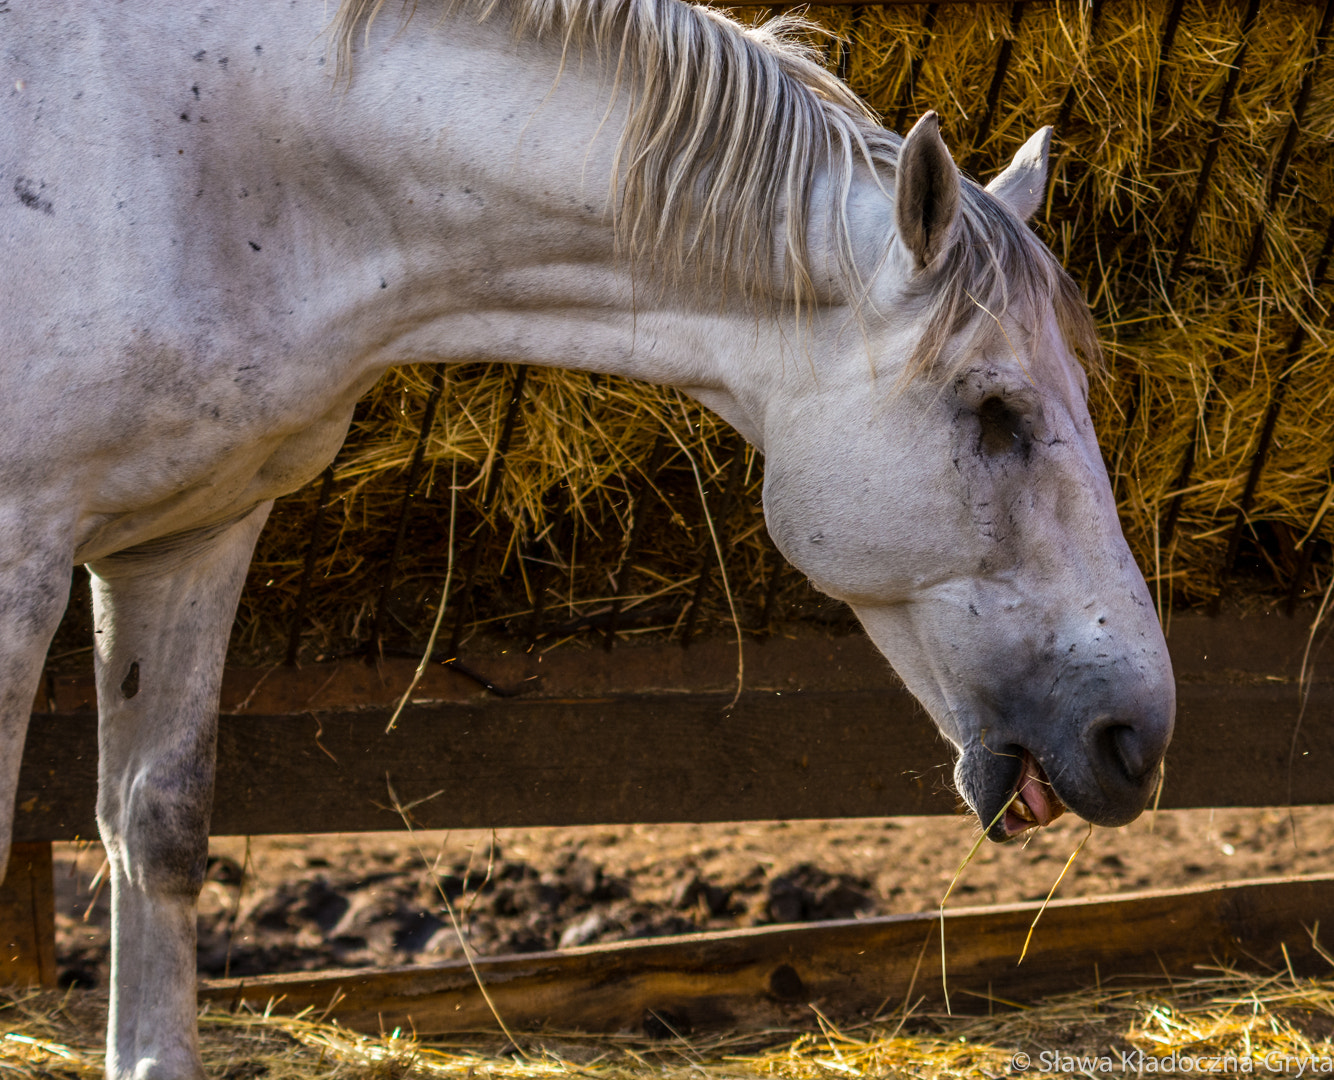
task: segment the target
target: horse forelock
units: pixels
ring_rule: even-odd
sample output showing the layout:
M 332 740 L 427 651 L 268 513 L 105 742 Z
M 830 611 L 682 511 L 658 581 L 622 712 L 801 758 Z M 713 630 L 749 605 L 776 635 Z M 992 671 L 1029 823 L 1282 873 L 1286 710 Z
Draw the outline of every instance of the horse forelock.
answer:
M 505 16 L 520 36 L 557 38 L 566 54 L 589 45 L 614 64 L 615 81 L 629 96 L 629 109 L 611 180 L 618 243 L 632 262 L 651 268 L 671 283 L 733 284 L 752 297 L 801 312 L 818 301 L 809 266 L 806 231 L 810 197 L 817 177 L 823 177 L 832 193 L 835 263 L 844 295 L 855 308 L 867 292 L 856 258 L 845 199 L 860 165 L 882 181 L 895 171 L 900 138 L 885 130 L 845 83 L 823 67 L 815 50 L 795 37 L 818 27 L 787 15 L 748 28 L 717 10 L 676 0 L 444 0 L 447 9 L 486 19 Z M 955 361 L 945 361 L 946 345 L 967 330 L 982 334 L 1000 315 L 1052 304 L 1069 350 L 1094 364 L 1099 356 L 1094 323 L 1077 289 L 1039 239 L 978 186 L 965 180 L 958 238 L 928 295 L 926 329 L 908 367 L 911 374 L 938 374 L 967 359 L 968 349 L 950 349 Z M 356 31 L 371 24 L 388 0 L 342 0 L 331 28 L 342 71 L 349 69 Z M 416 10 L 416 0 L 400 0 L 404 20 Z

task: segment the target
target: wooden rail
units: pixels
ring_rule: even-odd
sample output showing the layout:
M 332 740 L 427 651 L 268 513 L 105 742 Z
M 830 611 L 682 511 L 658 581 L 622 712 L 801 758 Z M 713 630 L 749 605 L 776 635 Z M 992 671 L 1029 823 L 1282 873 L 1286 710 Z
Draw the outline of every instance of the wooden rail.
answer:
M 340 714 L 225 717 L 221 725 L 213 827 L 215 835 L 373 831 L 401 828 L 388 785 L 405 804 L 425 800 L 412 811 L 419 826 L 433 828 L 726 821 L 957 813 L 958 803 L 949 786 L 952 753 L 903 691 L 747 693 L 727 712 L 730 695 L 658 695 L 419 706 L 407 710 L 393 732 L 385 733 L 389 709 Z M 1300 704 L 1295 687 L 1186 685 L 1180 689 L 1179 730 L 1169 755 L 1161 808 L 1324 803 L 1330 801 L 1334 761 L 1334 687 L 1313 690 L 1295 755 L 1289 760 Z M 29 734 L 15 833 L 24 842 L 95 836 L 96 719 L 89 715 L 46 716 Z
M 245 1001 L 262 1010 L 273 1000 L 285 1014 L 311 1008 L 351 1027 L 376 1033 L 396 1026 L 422 1034 L 499 1030 L 477 984 L 484 983 L 496 1010 L 512 1029 L 627 1031 L 667 1036 L 712 1028 L 749 1029 L 813 1023 L 812 1005 L 837 1022 L 943 1005 L 939 920 L 933 913 L 731 931 L 478 960 L 476 976 L 464 961 L 390 971 L 322 973 L 207 982 L 200 999 L 231 1008 Z M 1334 905 L 1334 877 L 1308 877 L 1144 893 L 1114 898 L 1054 901 L 1043 914 L 1021 968 L 1016 962 L 1040 904 L 1021 904 L 947 912 L 945 934 L 950 1005 L 954 1012 L 973 1012 L 1117 979 L 1195 976 L 1201 967 L 1234 964 L 1307 974 L 1329 968 L 1312 943 L 1313 922 Z
M 501 698 L 447 669 L 437 668 L 392 732 L 386 732 L 391 703 L 410 678 L 411 662 L 229 672 L 222 717 L 213 831 L 220 835 L 370 831 L 402 827 L 389 799 L 388 783 L 406 804 L 442 792 L 413 811 L 424 827 L 528 826 L 943 814 L 958 810 L 949 782 L 953 753 L 864 637 L 810 637 L 746 645 L 747 689 L 730 710 L 737 668 L 733 645 L 704 642 L 691 649 L 572 650 L 542 659 L 510 653 L 476 661 L 496 684 L 527 695 Z M 1296 680 L 1306 642 L 1306 628 L 1279 615 L 1243 620 L 1178 619 L 1170 635 L 1178 679 L 1178 719 L 1160 804 L 1164 808 L 1314 804 L 1334 799 L 1334 681 L 1316 680 L 1304 704 Z M 21 775 L 14 836 L 23 842 L 95 836 L 96 719 L 91 712 L 67 711 L 92 705 L 91 684 L 70 678 L 55 685 L 56 713 L 34 716 Z

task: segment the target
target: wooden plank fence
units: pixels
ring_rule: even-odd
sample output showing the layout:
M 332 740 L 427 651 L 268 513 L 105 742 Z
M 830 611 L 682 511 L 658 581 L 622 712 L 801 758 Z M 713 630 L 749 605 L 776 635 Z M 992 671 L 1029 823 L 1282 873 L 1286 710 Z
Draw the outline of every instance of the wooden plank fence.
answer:
M 957 813 L 947 780 L 952 754 L 864 637 L 804 637 L 745 644 L 749 688 L 729 710 L 736 674 L 736 647 L 710 640 L 691 648 L 565 649 L 540 658 L 515 651 L 479 662 L 494 690 L 436 664 L 393 732 L 384 731 L 393 701 L 411 676 L 409 661 L 228 672 L 220 731 L 215 834 L 252 834 L 399 829 L 390 784 L 423 827 L 529 826 Z M 515 1023 L 593 1024 L 591 1006 L 555 1010 L 556 1000 L 602 1001 L 601 1027 L 643 1022 L 648 1000 L 693 1025 L 787 1016 L 807 993 L 863 1014 L 887 985 L 903 988 L 904 956 L 917 956 L 934 915 L 826 928 L 781 928 L 484 962 Z M 1334 800 L 1334 687 L 1318 637 L 1304 704 L 1298 678 L 1310 636 L 1304 624 L 1276 614 L 1243 619 L 1178 616 L 1168 633 L 1178 677 L 1179 725 L 1169 755 L 1161 807 L 1326 804 Z M 1044 915 L 1044 957 L 1026 960 L 1022 980 L 1006 967 L 1015 957 L 984 943 L 1010 939 L 1035 913 L 1028 907 L 951 916 L 952 968 L 969 993 L 989 984 L 997 996 L 1054 989 L 1094 972 L 1184 971 L 1201 962 L 1271 961 L 1280 939 L 1297 958 L 1315 959 L 1307 931 L 1331 911 L 1334 879 L 1291 884 L 1260 882 L 1237 891 L 1193 890 L 1109 901 L 1073 901 Z M 0 919 L 27 903 L 29 964 L 0 970 L 14 982 L 51 980 L 49 910 L 30 898 L 50 883 L 49 841 L 93 836 L 96 745 L 91 685 L 85 677 L 54 681 L 48 712 L 35 714 L 21 775 L 14 875 L 0 893 Z M 345 996 L 334 1013 L 352 1024 L 380 1015 L 412 1021 L 419 1030 L 486 1024 L 463 968 L 447 965 L 423 973 L 306 975 L 212 984 L 203 991 L 211 1001 L 254 1001 L 279 993 L 292 1008 Z M 589 998 L 560 991 L 561 980 L 622 988 Z

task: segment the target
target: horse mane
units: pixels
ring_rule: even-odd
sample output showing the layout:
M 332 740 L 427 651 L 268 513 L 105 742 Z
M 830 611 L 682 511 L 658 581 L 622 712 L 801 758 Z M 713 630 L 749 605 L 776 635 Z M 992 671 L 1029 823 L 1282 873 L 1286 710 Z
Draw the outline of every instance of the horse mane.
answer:
M 796 36 L 819 28 L 787 14 L 747 27 L 715 9 L 678 0 L 444 0 L 447 8 L 470 10 L 480 20 L 506 16 L 519 36 L 559 39 L 564 53 L 588 47 L 615 60 L 615 87 L 628 91 L 629 109 L 611 181 L 617 240 L 631 260 L 650 264 L 670 280 L 739 284 L 748 296 L 789 306 L 797 315 L 818 303 L 807 257 L 807 210 L 816 176 L 823 171 L 832 190 L 837 267 L 848 302 L 858 308 L 866 290 L 855 260 L 846 203 L 858 166 L 868 167 L 881 183 L 895 171 L 901 137 L 885 129 L 847 85 L 823 66 L 817 51 Z M 1038 238 L 977 184 L 964 177 L 958 240 L 924 294 L 926 330 L 908 366 L 912 372 L 936 371 L 953 335 L 972 327 L 969 337 L 988 332 L 1016 298 L 1037 310 L 1043 302 L 1053 303 L 1067 347 L 1090 363 L 1100 357 L 1093 320 L 1077 288 Z M 369 28 L 387 0 L 341 0 L 331 28 L 341 73 L 350 70 L 356 31 Z M 404 21 L 412 17 L 417 0 L 402 0 Z

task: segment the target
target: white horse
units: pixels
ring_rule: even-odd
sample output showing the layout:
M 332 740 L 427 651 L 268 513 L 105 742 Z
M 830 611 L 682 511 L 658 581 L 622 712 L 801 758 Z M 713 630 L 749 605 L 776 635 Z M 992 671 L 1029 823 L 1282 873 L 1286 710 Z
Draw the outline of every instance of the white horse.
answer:
M 1095 358 L 1092 322 L 1073 285 L 1023 223 L 1043 201 L 1049 131 L 1039 132 L 986 190 L 961 177 L 929 113 L 904 140 L 877 127 L 843 84 L 771 28 L 745 29 L 715 12 L 672 0 L 430 0 L 375 14 L 383 0 L 346 0 L 330 36 L 322 1 L 88 5 L 70 0 L 14 0 L 0 6 L 0 371 L 0 867 L 7 849 L 24 732 L 48 641 L 64 609 L 71 564 L 87 563 L 93 586 L 101 738 L 98 816 L 112 878 L 113 954 L 107 1073 L 114 1078 L 200 1076 L 195 1027 L 195 902 L 205 867 L 220 677 L 230 625 L 252 548 L 274 498 L 314 478 L 337 452 L 358 396 L 395 363 L 492 359 L 618 373 L 677 386 L 717 411 L 766 455 L 766 520 L 779 549 L 822 590 L 845 601 L 959 753 L 957 786 L 998 840 L 1047 822 L 1065 807 L 1101 825 L 1132 820 L 1152 790 L 1174 720 L 1174 689 L 1167 653 L 1144 582 L 1124 541 L 1088 414 L 1080 353 Z

